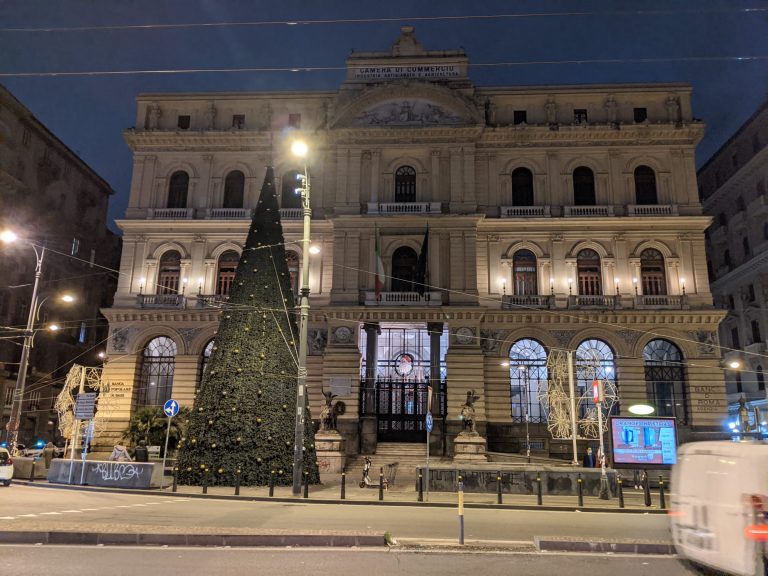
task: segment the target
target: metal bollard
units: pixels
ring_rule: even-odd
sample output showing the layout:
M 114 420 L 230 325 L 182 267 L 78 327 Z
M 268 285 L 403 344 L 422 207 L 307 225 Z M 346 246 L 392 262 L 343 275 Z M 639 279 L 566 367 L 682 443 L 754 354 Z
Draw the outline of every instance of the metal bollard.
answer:
M 497 504 L 502 504 L 503 502 L 502 489 L 502 476 L 500 471 L 497 471 L 497 475 L 496 479 L 497 485 Z
M 341 480 L 341 486 L 340 499 L 343 500 L 345 499 L 345 494 L 346 490 L 345 486 L 346 480 L 346 476 L 345 471 L 342 471 Z
M 578 490 L 578 507 L 582 508 L 584 504 L 583 501 L 583 480 L 581 474 L 582 473 L 579 473 L 577 478 Z
M 309 473 L 308 471 L 304 471 L 304 482 L 303 499 L 307 499 L 309 495 Z
M 423 502 L 423 476 L 422 469 L 418 467 L 418 497 L 417 501 L 419 502 Z
M 172 492 L 177 492 L 178 486 L 178 473 L 179 469 L 177 466 L 173 468 L 173 475 Z
M 619 507 L 624 509 L 625 505 L 623 491 L 623 481 L 620 475 L 617 479 L 617 484 L 619 503 Z
M 379 495 L 378 497 L 379 501 L 383 501 L 384 477 L 383 471 L 383 467 L 380 467 L 379 484 Z
M 536 479 L 537 485 L 537 503 L 539 506 L 543 505 L 542 486 L 541 476 L 538 473 Z
M 240 493 L 240 489 L 241 477 L 240 479 L 241 470 L 238 468 L 235 473 L 235 490 L 234 495 L 239 497 Z
M 275 474 L 275 470 L 271 470 L 270 472 L 269 489 L 269 494 L 268 492 L 269 497 L 273 497 L 274 495 Z
M 652 504 L 651 499 L 649 478 L 646 470 L 643 473 L 644 476 L 643 481 L 644 499 L 644 503 L 646 507 L 650 507 Z
M 202 494 L 207 494 L 208 490 L 208 470 L 206 467 L 203 472 L 202 490 Z
M 35 461 L 35 460 L 33 457 L 31 464 L 31 469 L 29 479 L 28 481 L 31 483 L 34 482 Z
M 458 491 L 458 504 L 459 526 L 459 544 L 464 546 L 464 498 L 463 483 L 461 480 L 461 476 L 459 476 Z
M 661 509 L 665 509 L 666 507 L 665 495 L 664 482 L 663 478 L 660 474 L 659 479 L 659 491 L 660 503 L 659 505 Z

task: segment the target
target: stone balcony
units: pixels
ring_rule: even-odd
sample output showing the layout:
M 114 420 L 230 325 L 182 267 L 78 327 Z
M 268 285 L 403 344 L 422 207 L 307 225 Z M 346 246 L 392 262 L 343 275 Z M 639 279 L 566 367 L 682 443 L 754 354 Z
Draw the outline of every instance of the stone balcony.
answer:
M 677 205 L 627 205 L 627 216 L 674 216 L 678 215 L 678 209 Z
M 180 294 L 138 294 L 136 304 L 140 308 L 157 308 L 180 309 L 186 308 L 186 299 L 184 295 Z
M 614 216 L 614 212 L 613 205 L 590 205 L 586 206 L 581 205 L 577 206 L 564 206 L 564 217 L 585 217 L 608 216 Z
M 416 292 L 383 292 L 379 293 L 378 298 L 374 291 L 364 291 L 363 305 L 368 306 L 408 306 L 413 307 L 436 306 L 442 306 L 442 291 L 425 291 L 423 295 Z
M 511 310 L 533 308 L 538 308 L 542 309 L 554 307 L 554 296 L 548 295 L 504 295 L 502 298 L 502 310 Z
M 147 219 L 170 219 L 179 220 L 194 219 L 194 208 L 149 208 L 147 211 Z
M 614 309 L 621 308 L 619 297 L 615 296 L 599 295 L 570 295 L 568 298 L 568 308 L 575 309 Z
M 500 213 L 501 218 L 521 218 L 544 217 L 551 217 L 551 212 L 549 204 L 544 206 L 501 206 Z
M 437 202 L 395 202 L 393 203 L 368 203 L 367 208 L 368 214 L 385 215 L 401 215 L 424 214 L 441 214 L 441 203 Z
M 639 295 L 634 297 L 634 307 L 637 309 L 683 309 L 686 304 L 686 297 L 682 295 Z
M 209 208 L 205 210 L 205 219 L 219 219 L 217 220 L 226 219 L 231 220 L 252 219 L 251 210 L 246 208 Z

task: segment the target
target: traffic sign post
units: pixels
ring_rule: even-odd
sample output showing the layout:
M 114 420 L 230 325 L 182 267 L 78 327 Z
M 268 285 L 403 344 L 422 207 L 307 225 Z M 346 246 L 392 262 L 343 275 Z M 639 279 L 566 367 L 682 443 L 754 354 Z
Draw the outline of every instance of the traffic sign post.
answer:
M 172 418 L 178 414 L 179 410 L 179 404 L 173 399 L 168 399 L 163 406 L 163 412 L 168 418 L 167 429 L 162 462 L 162 469 L 160 487 L 161 492 L 164 487 L 165 466 L 166 462 L 171 422 Z
M 425 421 L 427 433 L 426 462 L 425 470 L 426 474 L 426 501 L 428 501 L 429 493 L 429 484 L 430 486 L 429 477 L 429 468 L 430 446 L 430 434 L 433 428 L 433 417 L 431 411 L 431 387 L 429 387 L 429 399 L 428 410 Z

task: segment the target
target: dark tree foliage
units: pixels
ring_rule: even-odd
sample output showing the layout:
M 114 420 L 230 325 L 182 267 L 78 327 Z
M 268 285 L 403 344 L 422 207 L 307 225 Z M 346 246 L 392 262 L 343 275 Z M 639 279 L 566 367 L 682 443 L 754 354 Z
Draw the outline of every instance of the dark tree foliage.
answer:
M 242 485 L 268 485 L 272 474 L 276 485 L 291 485 L 292 479 L 297 383 L 298 331 L 295 325 L 294 297 L 291 288 L 272 167 L 268 167 L 265 179 L 228 301 L 224 307 L 212 354 L 195 401 L 187 434 L 181 445 L 179 460 L 179 481 L 184 484 L 200 485 L 205 474 L 209 485 L 233 485 L 239 469 Z M 304 469 L 311 484 L 319 482 L 312 422 L 306 411 L 304 450 Z

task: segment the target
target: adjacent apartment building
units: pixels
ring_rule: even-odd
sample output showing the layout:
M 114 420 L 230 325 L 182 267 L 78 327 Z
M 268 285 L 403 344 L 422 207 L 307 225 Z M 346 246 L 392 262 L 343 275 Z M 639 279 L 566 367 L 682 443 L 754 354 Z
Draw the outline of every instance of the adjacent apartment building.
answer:
M 128 211 L 118 223 L 124 234 L 121 273 L 114 304 L 103 311 L 111 324 L 107 371 L 113 397 L 111 436 L 100 441 L 110 447 L 136 409 L 172 398 L 191 406 L 209 354 L 267 166 L 276 167 L 290 270 L 297 286 L 301 260 L 302 213 L 295 180 L 305 166 L 288 151 L 292 139 L 302 138 L 311 146 L 307 166 L 312 192 L 312 243 L 321 250 L 310 262 L 309 394 L 314 416 L 319 415 L 323 391 L 333 391 L 343 404 L 337 422 L 350 454 L 374 452 L 380 443 L 425 443 L 426 386 L 433 390 L 433 454 L 451 454 L 452 440 L 461 429 L 460 409 L 472 392 L 478 429 L 493 452 L 523 451 L 527 420 L 533 453 L 567 457 L 571 443 L 553 439 L 547 429 L 547 412 L 541 398 L 550 375 L 552 351 L 569 350 L 594 370 L 577 370 L 577 391 L 586 398 L 593 377 L 614 382 L 618 391 L 617 414 L 637 403 L 651 403 L 658 415 L 677 417 L 683 440 L 720 427 L 727 411 L 717 332 L 724 313 L 714 308 L 707 275 L 704 233 L 709 224 L 697 192 L 694 152 L 705 128 L 692 114 L 688 84 L 477 87 L 468 76 L 468 58 L 463 50 L 426 51 L 408 26 L 386 52 L 352 52 L 344 83 L 334 91 L 141 94 L 137 99 L 136 125 L 124 132 L 133 154 L 133 176 Z M 420 289 L 419 257 L 426 257 L 426 289 Z M 376 287 L 377 258 L 381 257 L 385 285 Z M 588 420 L 589 403 L 584 399 L 578 412 Z
M 706 230 L 709 275 L 716 306 L 728 311 L 720 327 L 720 335 L 725 363 L 728 400 L 734 410 L 742 397 L 751 405 L 764 407 L 766 397 L 765 374 L 768 369 L 767 341 L 768 335 L 768 195 L 768 100 L 738 130 L 699 171 L 699 189 L 705 212 L 712 217 L 712 225 Z
M 88 365 L 99 363 L 98 353 L 106 351 L 106 320 L 99 313 L 100 307 L 110 305 L 116 285 L 116 268 L 119 262 L 119 238 L 107 228 L 107 206 L 113 191 L 109 184 L 51 132 L 5 88 L 0 85 L 0 230 L 11 229 L 22 239 L 12 245 L 0 245 L 0 399 L 0 439 L 4 440 L 19 368 L 23 333 L 28 320 L 36 263 L 35 253 L 27 240 L 47 248 L 43 259 L 39 301 L 44 301 L 34 327 L 34 336 L 19 427 L 19 441 L 27 445 L 40 440 L 60 441 L 54 402 L 72 362 Z M 66 292 L 75 296 L 75 303 L 64 305 L 55 297 Z M 61 329 L 54 333 L 45 329 L 54 323 Z

